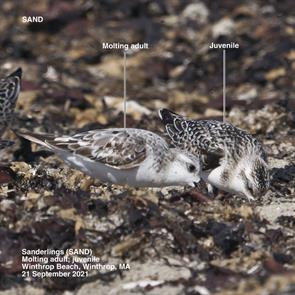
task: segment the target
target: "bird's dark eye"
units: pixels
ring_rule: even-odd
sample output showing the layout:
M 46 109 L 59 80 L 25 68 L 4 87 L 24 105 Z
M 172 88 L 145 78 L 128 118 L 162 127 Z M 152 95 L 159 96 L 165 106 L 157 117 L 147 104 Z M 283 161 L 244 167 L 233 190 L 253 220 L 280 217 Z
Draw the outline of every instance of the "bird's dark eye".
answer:
M 189 164 L 188 167 L 188 171 L 191 172 L 191 173 L 196 171 L 196 167 L 192 164 Z

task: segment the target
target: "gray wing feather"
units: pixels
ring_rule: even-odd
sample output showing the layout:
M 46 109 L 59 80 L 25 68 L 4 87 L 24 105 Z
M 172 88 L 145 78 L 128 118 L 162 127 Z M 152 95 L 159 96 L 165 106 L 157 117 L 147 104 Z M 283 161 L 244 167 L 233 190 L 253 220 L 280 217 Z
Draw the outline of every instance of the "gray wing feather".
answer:
M 103 130 L 98 130 L 90 131 L 70 136 L 57 137 L 53 140 L 47 141 L 49 144 L 61 149 L 66 150 L 79 155 L 84 156 L 94 161 L 97 161 L 118 169 L 128 169 L 138 167 L 147 157 L 152 148 L 157 142 L 157 148 L 162 149 L 168 149 L 167 145 L 163 139 L 155 134 L 147 131 L 136 129 L 107 129 Z

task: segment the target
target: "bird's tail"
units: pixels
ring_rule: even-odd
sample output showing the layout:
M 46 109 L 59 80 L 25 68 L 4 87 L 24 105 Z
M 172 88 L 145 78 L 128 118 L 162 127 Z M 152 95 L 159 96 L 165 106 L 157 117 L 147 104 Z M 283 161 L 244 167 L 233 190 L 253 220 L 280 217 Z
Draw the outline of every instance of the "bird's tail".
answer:
M 175 113 L 167 109 L 164 108 L 159 110 L 159 115 L 160 119 L 163 123 L 165 125 L 170 124 L 174 124 L 174 120 L 176 119 L 180 119 L 184 118 L 182 116 Z
M 170 111 L 171 110 L 166 109 L 162 109 L 159 111 L 159 115 L 161 120 L 165 126 L 165 128 L 169 136 L 173 141 L 175 144 L 177 141 L 180 133 L 183 134 L 182 130 L 184 132 L 187 128 L 187 123 L 185 119 L 182 116 Z
M 35 133 L 18 131 L 14 130 L 14 131 L 18 136 L 26 139 L 32 142 L 36 143 L 45 147 L 49 149 L 50 150 L 54 149 L 53 148 L 52 144 L 50 144 L 50 140 L 51 142 L 54 138 L 54 136 L 52 135 L 39 134 Z
M 18 77 L 20 80 L 22 77 L 22 70 L 19 66 L 19 68 L 16 69 L 18 70 L 16 70 L 7 77 Z

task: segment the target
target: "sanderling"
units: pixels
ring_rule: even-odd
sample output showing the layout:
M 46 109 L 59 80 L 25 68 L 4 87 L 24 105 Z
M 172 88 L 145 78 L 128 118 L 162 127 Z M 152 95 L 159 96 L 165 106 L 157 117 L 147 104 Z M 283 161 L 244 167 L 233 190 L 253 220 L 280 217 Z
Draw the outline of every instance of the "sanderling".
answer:
M 213 186 L 227 192 L 243 195 L 252 200 L 256 197 L 260 196 L 269 188 L 269 173 L 266 154 L 261 144 L 251 135 L 245 131 L 227 123 L 214 120 L 189 120 L 166 109 L 161 109 L 159 113 L 161 120 L 164 124 L 166 130 L 174 145 L 182 149 L 192 153 L 201 158 L 202 166 L 201 177 L 208 185 L 208 189 L 212 194 Z
M 5 78 L 0 80 L 0 137 L 11 123 L 13 119 L 14 111 L 17 99 L 20 91 L 20 87 L 22 72 L 21 68 L 18 69 Z
M 199 158 L 185 151 L 182 151 L 176 148 L 169 148 L 165 140 L 158 135 L 149 131 L 131 128 L 115 128 L 111 129 L 93 130 L 76 134 L 72 136 L 63 136 L 57 137 L 49 135 L 45 135 L 29 133 L 17 132 L 17 134 L 31 141 L 42 145 L 58 155 L 62 159 L 71 166 L 87 174 L 104 182 L 123 185 L 125 184 L 136 187 L 147 187 L 182 186 L 186 185 L 195 186 L 200 179 L 200 163 Z

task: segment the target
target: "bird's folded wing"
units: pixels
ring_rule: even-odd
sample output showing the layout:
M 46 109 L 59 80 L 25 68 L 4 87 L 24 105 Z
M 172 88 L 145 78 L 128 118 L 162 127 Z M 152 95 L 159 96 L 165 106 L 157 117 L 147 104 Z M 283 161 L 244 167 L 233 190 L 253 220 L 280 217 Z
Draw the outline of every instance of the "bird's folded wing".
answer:
M 254 153 L 260 155 L 266 161 L 267 157 L 261 144 L 251 135 L 245 131 L 230 124 L 214 120 L 188 120 L 181 116 L 166 109 L 162 109 L 159 113 L 161 120 L 164 124 L 168 135 L 175 145 L 192 153 L 202 155 L 203 161 L 209 167 L 214 168 L 218 166 L 224 158 L 230 159 L 233 161 L 238 161 L 245 153 L 252 154 Z
M 120 130 L 99 130 L 95 131 L 90 131 L 78 134 L 71 137 L 70 136 L 58 137 L 53 140 L 46 141 L 51 145 L 57 148 L 69 151 L 69 152 L 86 157 L 90 159 L 118 169 L 129 169 L 137 167 L 145 160 L 147 155 L 145 138 L 142 136 L 136 136 L 128 131 Z
M 175 117 L 172 123 L 166 125 L 166 130 L 172 142 L 181 148 L 187 149 L 189 151 L 198 154 L 203 153 L 201 154 L 211 153 L 217 156 L 224 156 L 225 154 L 224 148 L 225 144 L 222 140 L 216 140 L 210 129 L 202 122 L 194 121 L 187 121 L 179 117 Z M 226 143 L 231 144 L 230 141 Z M 191 129 L 191 132 L 187 131 Z

